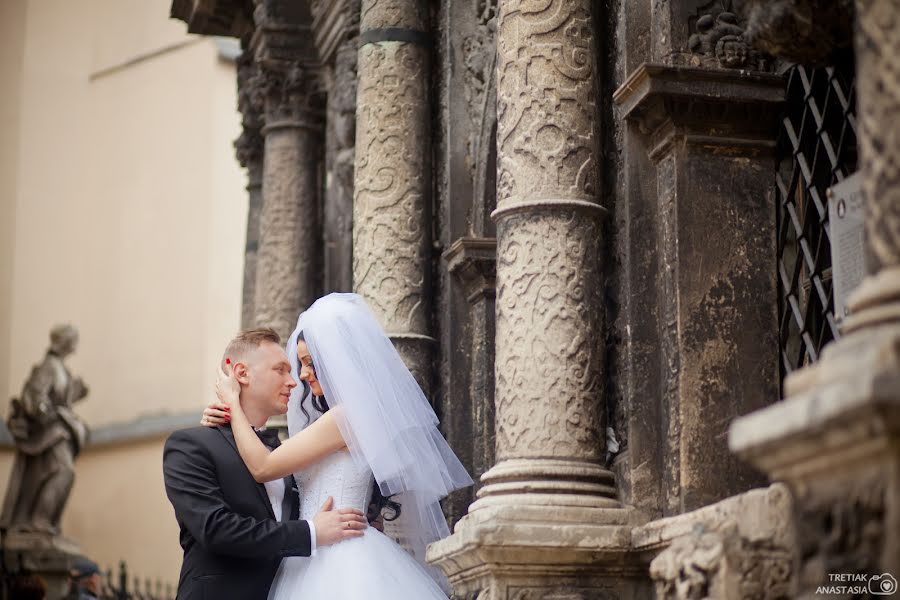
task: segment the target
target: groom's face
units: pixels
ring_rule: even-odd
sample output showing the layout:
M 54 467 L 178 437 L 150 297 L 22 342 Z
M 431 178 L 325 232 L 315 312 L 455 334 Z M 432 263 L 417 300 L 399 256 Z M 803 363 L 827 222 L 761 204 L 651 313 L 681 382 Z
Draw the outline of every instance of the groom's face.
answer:
M 298 384 L 291 375 L 291 368 L 284 350 L 278 345 L 271 342 L 264 342 L 246 358 L 246 375 L 241 396 L 243 402 L 251 402 L 270 416 L 286 413 L 291 390 Z

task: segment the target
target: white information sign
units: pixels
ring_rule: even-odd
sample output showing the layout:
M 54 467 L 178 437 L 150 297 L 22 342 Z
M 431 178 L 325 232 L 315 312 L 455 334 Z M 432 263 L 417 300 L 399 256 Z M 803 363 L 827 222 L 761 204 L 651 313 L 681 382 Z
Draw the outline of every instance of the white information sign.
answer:
M 849 314 L 847 299 L 863 278 L 865 273 L 864 254 L 864 209 L 861 190 L 861 178 L 858 172 L 845 179 L 828 190 L 828 204 L 832 266 L 832 276 L 835 318 L 839 322 Z

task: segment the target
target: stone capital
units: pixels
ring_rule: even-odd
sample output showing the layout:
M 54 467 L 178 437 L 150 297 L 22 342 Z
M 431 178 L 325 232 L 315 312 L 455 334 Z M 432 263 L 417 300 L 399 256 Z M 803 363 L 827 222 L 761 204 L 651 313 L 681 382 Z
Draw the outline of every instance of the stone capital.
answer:
M 259 89 L 264 99 L 265 123 L 263 133 L 273 127 L 290 126 L 320 129 L 324 107 L 324 87 L 321 81 L 320 64 L 312 39 L 311 16 L 305 4 L 283 3 L 276 0 L 258 0 L 254 12 L 254 19 L 257 26 L 249 43 L 253 53 L 253 60 L 259 67 Z
M 260 129 L 257 128 L 253 129 L 245 127 L 241 134 L 234 142 L 236 157 L 241 166 L 251 169 L 251 165 L 261 162 L 263 155 L 263 140 Z
M 241 114 L 242 133 L 234 143 L 237 159 L 242 166 L 252 170 L 252 165 L 261 161 L 263 154 L 263 141 L 261 133 L 264 115 L 264 95 L 262 89 L 262 79 L 258 64 L 254 61 L 254 54 L 245 47 L 237 61 L 238 110 Z
M 260 89 L 265 101 L 265 123 L 262 128 L 262 134 L 276 127 L 296 127 L 309 129 L 318 132 L 323 128 L 325 98 L 318 72 L 315 68 L 301 61 L 284 62 L 276 63 L 266 62 L 261 70 L 261 85 Z

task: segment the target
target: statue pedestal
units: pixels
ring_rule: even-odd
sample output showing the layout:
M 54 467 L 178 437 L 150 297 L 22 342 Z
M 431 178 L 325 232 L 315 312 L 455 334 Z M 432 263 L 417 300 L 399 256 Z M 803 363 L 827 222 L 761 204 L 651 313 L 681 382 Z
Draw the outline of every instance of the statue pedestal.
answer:
M 69 591 L 69 572 L 74 558 L 82 554 L 78 544 L 63 537 L 44 533 L 21 531 L 9 531 L 2 539 L 3 564 L 14 572 L 28 571 L 41 577 L 48 586 L 47 600 L 62 600 Z

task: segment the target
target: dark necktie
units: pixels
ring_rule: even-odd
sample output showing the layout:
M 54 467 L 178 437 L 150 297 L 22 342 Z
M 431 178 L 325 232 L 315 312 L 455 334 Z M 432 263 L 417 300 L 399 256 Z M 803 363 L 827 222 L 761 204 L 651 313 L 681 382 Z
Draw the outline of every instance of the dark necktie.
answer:
M 292 496 L 293 478 L 287 475 L 284 479 L 285 491 L 282 503 L 282 520 L 285 521 L 294 517 L 292 514 Z M 281 445 L 277 429 L 262 428 L 258 430 L 254 430 L 260 440 L 268 447 L 273 450 Z
M 273 428 L 272 429 L 264 428 L 263 429 L 255 430 L 255 432 L 264 445 L 265 445 L 271 449 L 274 449 L 280 446 L 280 440 L 278 436 L 278 430 Z

